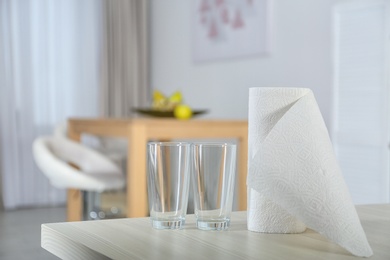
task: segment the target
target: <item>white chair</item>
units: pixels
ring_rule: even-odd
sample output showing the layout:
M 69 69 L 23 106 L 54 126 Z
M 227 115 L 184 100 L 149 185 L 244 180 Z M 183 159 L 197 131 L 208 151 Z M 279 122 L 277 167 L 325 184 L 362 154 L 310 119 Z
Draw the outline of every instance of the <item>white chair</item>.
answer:
M 82 136 L 83 144 L 97 151 L 106 156 L 120 167 L 124 173 L 127 169 L 127 163 L 128 145 L 127 140 L 122 138 L 108 137 L 94 136 L 92 135 Z M 68 130 L 67 123 L 68 122 L 64 121 L 57 124 L 54 129 L 53 133 L 56 137 L 69 139 L 68 136 Z
M 104 191 L 115 190 L 119 190 L 125 188 L 125 178 L 118 166 L 105 156 L 81 144 L 68 139 L 51 136 L 46 136 L 35 139 L 33 145 L 33 154 L 36 164 L 49 180 L 52 185 L 58 188 L 69 189 L 78 189 L 84 191 L 84 219 L 100 219 L 105 217 L 103 211 L 96 211 L 96 206 L 100 198 L 100 193 Z M 71 164 L 77 167 L 70 166 Z

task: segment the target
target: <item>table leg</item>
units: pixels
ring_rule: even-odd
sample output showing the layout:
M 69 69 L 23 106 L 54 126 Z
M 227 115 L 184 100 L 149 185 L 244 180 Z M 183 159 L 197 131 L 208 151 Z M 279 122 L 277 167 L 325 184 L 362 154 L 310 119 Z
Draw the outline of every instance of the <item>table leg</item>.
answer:
M 238 140 L 238 156 L 239 154 L 238 163 L 238 179 L 237 177 L 238 183 L 238 209 L 241 210 L 246 210 L 247 208 L 247 188 L 246 184 L 247 174 L 248 169 L 247 168 L 248 143 L 247 133 L 245 132 Z
M 80 190 L 72 189 L 68 189 L 67 192 L 67 221 L 80 221 L 82 220 L 83 210 L 83 204 L 82 193 Z M 72 125 L 68 123 L 68 137 L 73 140 L 79 142 L 81 141 L 81 134 L 73 130 Z
M 68 189 L 67 192 L 67 221 L 81 221 L 82 219 L 83 204 L 82 201 L 82 194 L 80 190 L 72 189 Z
M 148 140 L 147 133 L 145 126 L 138 124 L 132 124 L 129 128 L 129 147 L 128 162 L 127 185 L 127 217 L 144 217 L 148 215 L 147 185 L 146 164 L 146 148 Z

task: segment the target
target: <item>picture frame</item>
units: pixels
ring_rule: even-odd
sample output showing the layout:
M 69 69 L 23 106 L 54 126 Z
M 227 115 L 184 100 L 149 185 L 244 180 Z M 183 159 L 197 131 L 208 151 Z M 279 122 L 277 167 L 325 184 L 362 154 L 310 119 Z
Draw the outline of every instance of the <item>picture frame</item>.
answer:
M 250 57 L 256 55 L 267 54 L 270 50 L 270 18 L 271 0 L 193 0 L 193 61 L 198 62 L 235 58 Z

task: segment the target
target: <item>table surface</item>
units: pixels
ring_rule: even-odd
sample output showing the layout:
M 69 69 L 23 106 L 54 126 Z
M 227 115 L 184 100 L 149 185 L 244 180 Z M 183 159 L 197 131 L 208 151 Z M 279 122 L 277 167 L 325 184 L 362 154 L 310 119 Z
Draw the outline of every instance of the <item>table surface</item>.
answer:
M 354 259 L 363 259 L 354 256 L 339 246 L 331 242 L 317 233 L 309 229 L 305 232 L 300 234 L 273 234 L 257 233 L 248 231 L 246 225 L 246 211 L 233 212 L 231 226 L 228 231 L 204 231 L 196 229 L 194 215 L 187 215 L 185 228 L 181 230 L 156 230 L 151 227 L 149 218 L 133 218 L 110 220 L 42 224 L 41 243 L 42 247 L 57 256 L 64 259 L 225 259 Z M 363 227 L 374 253 L 370 259 L 390 259 L 390 204 L 380 205 L 361 205 L 356 207 Z
M 151 140 L 193 139 L 233 139 L 237 140 L 238 147 L 237 176 L 237 198 L 238 210 L 246 210 L 246 178 L 247 174 L 248 126 L 247 120 L 198 119 L 185 120 L 150 118 L 117 119 L 107 118 L 70 118 L 68 121 L 68 134 L 70 138 L 76 141 L 80 141 L 81 135 L 85 133 L 101 136 L 106 136 L 121 137 L 128 140 L 127 186 L 126 193 L 127 217 L 143 217 L 147 216 L 148 210 L 147 204 L 146 163 L 146 150 L 147 142 Z M 82 196 L 80 190 L 68 190 L 68 221 L 77 221 L 81 220 L 82 212 Z

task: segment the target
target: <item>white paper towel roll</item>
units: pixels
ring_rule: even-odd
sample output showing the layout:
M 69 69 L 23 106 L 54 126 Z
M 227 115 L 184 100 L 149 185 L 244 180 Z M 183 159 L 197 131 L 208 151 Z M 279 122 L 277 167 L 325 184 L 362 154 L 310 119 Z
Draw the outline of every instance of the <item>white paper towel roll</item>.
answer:
M 355 255 L 368 257 L 372 255 L 372 251 L 369 245 L 335 157 L 328 133 L 312 91 L 308 89 L 298 88 L 250 88 L 249 95 L 248 176 L 247 180 L 248 192 L 248 229 L 252 231 L 275 233 L 294 233 L 303 232 L 306 226 L 318 232 L 346 249 Z

